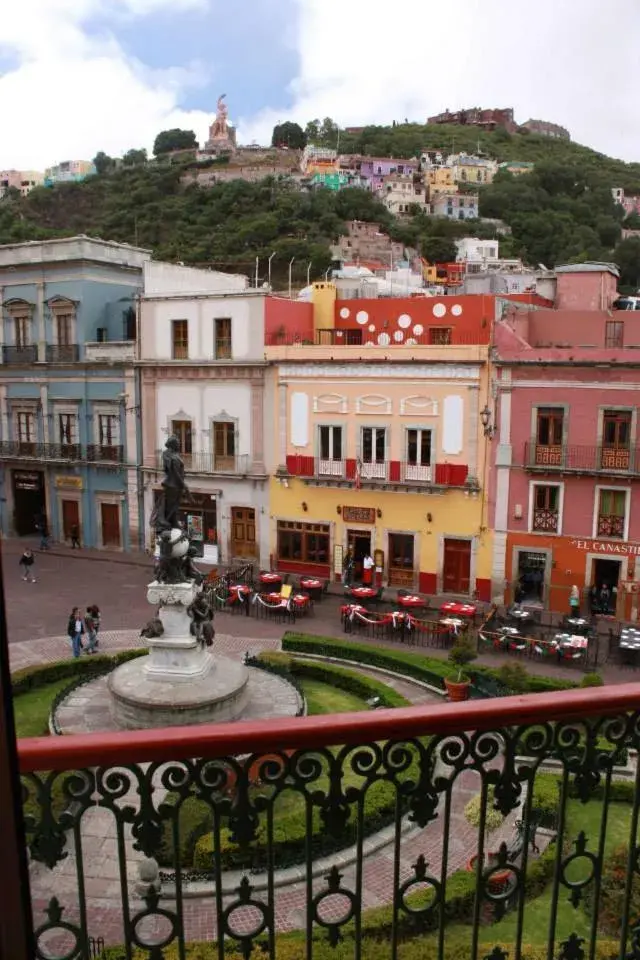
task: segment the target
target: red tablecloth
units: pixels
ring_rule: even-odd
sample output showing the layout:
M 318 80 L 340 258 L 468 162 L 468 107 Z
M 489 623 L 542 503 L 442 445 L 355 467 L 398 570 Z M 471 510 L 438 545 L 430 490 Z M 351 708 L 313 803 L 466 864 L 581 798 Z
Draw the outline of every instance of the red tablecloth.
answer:
M 341 616 L 347 616 L 353 613 L 368 613 L 367 608 L 361 605 L 357 604 L 346 604 L 341 606 Z
M 263 598 L 268 600 L 272 602 L 279 601 L 284 599 L 279 592 L 272 592 L 265 594 L 263 594 Z
M 350 595 L 357 599 L 371 599 L 377 596 L 377 590 L 369 587 L 354 587 L 350 589 Z
M 261 573 L 259 577 L 260 582 L 267 584 L 282 583 L 282 578 L 279 574 L 273 573 Z
M 414 595 L 399 596 L 396 601 L 399 607 L 416 608 L 425 606 L 425 601 L 420 596 Z
M 242 584 L 229 585 L 229 592 L 232 594 L 242 594 L 246 595 L 252 592 L 249 586 Z
M 477 609 L 477 605 L 451 601 L 443 604 L 440 608 L 440 612 L 447 614 L 453 614 L 459 616 L 470 617 L 474 615 Z
M 324 585 L 322 580 L 310 578 L 305 578 L 300 580 L 300 586 L 304 589 L 318 589 L 323 588 Z
M 304 607 L 309 605 L 310 601 L 310 597 L 304 594 L 294 594 L 291 598 L 294 604 L 299 607 Z

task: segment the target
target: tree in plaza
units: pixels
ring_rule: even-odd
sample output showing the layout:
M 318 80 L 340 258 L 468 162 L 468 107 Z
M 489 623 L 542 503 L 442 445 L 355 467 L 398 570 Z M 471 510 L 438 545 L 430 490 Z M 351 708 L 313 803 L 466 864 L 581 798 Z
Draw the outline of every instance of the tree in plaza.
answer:
M 198 142 L 194 131 L 177 128 L 159 132 L 155 139 L 153 149 L 153 153 L 157 157 L 175 150 L 184 149 L 198 149 Z
M 273 128 L 272 141 L 272 146 L 286 146 L 292 149 L 303 149 L 306 145 L 307 140 L 305 132 L 296 122 L 288 121 L 277 125 Z

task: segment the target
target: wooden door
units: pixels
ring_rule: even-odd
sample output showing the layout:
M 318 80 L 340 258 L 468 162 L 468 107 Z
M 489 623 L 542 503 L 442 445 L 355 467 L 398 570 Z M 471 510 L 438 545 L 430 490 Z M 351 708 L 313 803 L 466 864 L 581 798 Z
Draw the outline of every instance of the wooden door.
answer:
M 451 539 L 444 540 L 443 585 L 444 593 L 461 594 L 468 594 L 470 590 L 471 542 L 467 540 Z
M 102 540 L 103 546 L 116 547 L 120 547 L 121 543 L 120 532 L 120 515 L 118 504 L 102 503 L 101 508 L 102 532 Z
M 79 511 L 79 503 L 75 500 L 62 500 L 62 512 L 63 536 L 65 540 L 70 540 L 72 535 L 72 527 L 78 528 L 75 532 L 79 535 L 80 530 Z
M 231 542 L 231 552 L 234 557 L 245 558 L 252 558 L 256 556 L 255 510 L 251 508 L 242 508 L 232 507 L 231 512 L 232 521 Z

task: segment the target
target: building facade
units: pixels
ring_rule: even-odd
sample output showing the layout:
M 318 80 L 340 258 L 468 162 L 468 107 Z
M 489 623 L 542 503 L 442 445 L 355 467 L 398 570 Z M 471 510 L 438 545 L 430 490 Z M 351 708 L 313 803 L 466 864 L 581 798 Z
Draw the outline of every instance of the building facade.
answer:
M 478 185 L 491 183 L 497 171 L 498 166 L 496 161 L 488 158 L 482 158 L 464 153 L 448 156 L 447 164 L 451 171 L 455 182 L 469 183 Z
M 138 463 L 140 397 L 134 370 L 136 327 L 136 302 L 142 283 L 142 268 L 151 253 L 131 246 L 79 237 L 68 239 L 0 246 L 1 359 L 0 370 L 0 528 L 6 536 L 34 535 L 37 523 L 45 518 L 53 538 L 68 541 L 75 526 L 84 546 L 126 549 L 139 547 L 139 508 Z
M 4 197 L 10 189 L 18 190 L 21 196 L 27 196 L 34 187 L 42 185 L 44 181 L 44 176 L 41 172 L 30 170 L 19 171 L 17 170 L 9 170 L 5 171 L 0 171 L 0 198 Z
M 181 518 L 205 562 L 259 561 L 265 567 L 269 562 L 269 471 L 274 472 L 264 441 L 266 423 L 272 424 L 274 415 L 265 386 L 267 377 L 264 356 L 265 327 L 269 298 L 260 291 L 249 290 L 246 278 L 164 264 L 149 264 L 145 272 L 145 287 L 140 308 L 140 356 L 143 426 L 144 514 L 148 519 L 160 490 L 162 449 L 169 435 L 177 436 L 184 461 L 190 494 L 182 505 Z
M 640 455 L 638 451 L 638 408 L 640 404 L 640 317 L 626 312 L 621 319 L 605 310 L 591 309 L 588 289 L 583 309 L 515 310 L 513 306 L 496 328 L 496 382 L 498 434 L 494 441 L 495 467 L 491 498 L 495 527 L 494 586 L 496 595 L 512 599 L 517 586 L 528 600 L 554 610 L 568 609 L 569 591 L 574 584 L 586 593 L 590 587 L 607 585 L 613 594 L 612 606 L 620 617 L 637 617 L 636 557 L 640 556 L 640 513 L 636 507 L 640 488 Z M 558 273 L 558 301 L 563 299 L 566 274 Z
M 88 177 L 96 174 L 96 169 L 92 161 L 74 160 L 70 161 L 65 161 L 46 169 L 44 173 L 44 186 L 52 186 L 57 183 L 81 182 Z
M 542 120 L 530 119 L 521 126 L 532 133 L 557 139 L 571 140 L 570 132 L 562 126 L 552 122 Z
M 434 216 L 446 217 L 450 219 L 477 219 L 479 208 L 479 197 L 475 194 L 461 194 L 443 193 L 435 195 L 431 201 L 431 211 Z
M 414 310 L 424 308 L 425 301 L 401 298 L 357 302 L 336 299 L 333 284 L 321 284 L 315 292 L 316 339 L 308 345 L 266 347 L 267 358 L 272 364 L 275 415 L 271 438 L 279 468 L 271 482 L 271 554 L 278 569 L 340 580 L 344 556 L 352 546 L 358 571 L 367 552 L 375 558 L 379 583 L 427 592 L 490 597 L 491 534 L 487 525 L 483 485 L 487 467 L 487 443 L 480 425 L 479 412 L 487 400 L 488 316 L 473 320 L 473 345 L 455 345 L 456 336 L 421 341 L 423 326 Z M 438 323 L 443 316 L 442 306 L 428 301 L 431 319 Z M 460 304 L 452 304 L 451 325 L 461 320 Z

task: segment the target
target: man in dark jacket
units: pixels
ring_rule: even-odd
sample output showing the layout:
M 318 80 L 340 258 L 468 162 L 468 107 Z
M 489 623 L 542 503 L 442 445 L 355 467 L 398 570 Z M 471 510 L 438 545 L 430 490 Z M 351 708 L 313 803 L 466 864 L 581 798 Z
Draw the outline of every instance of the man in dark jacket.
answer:
M 24 550 L 19 562 L 19 566 L 23 568 L 24 573 L 23 578 L 24 581 L 31 581 L 35 583 L 36 579 L 33 573 L 34 556 L 32 551 L 28 548 Z

